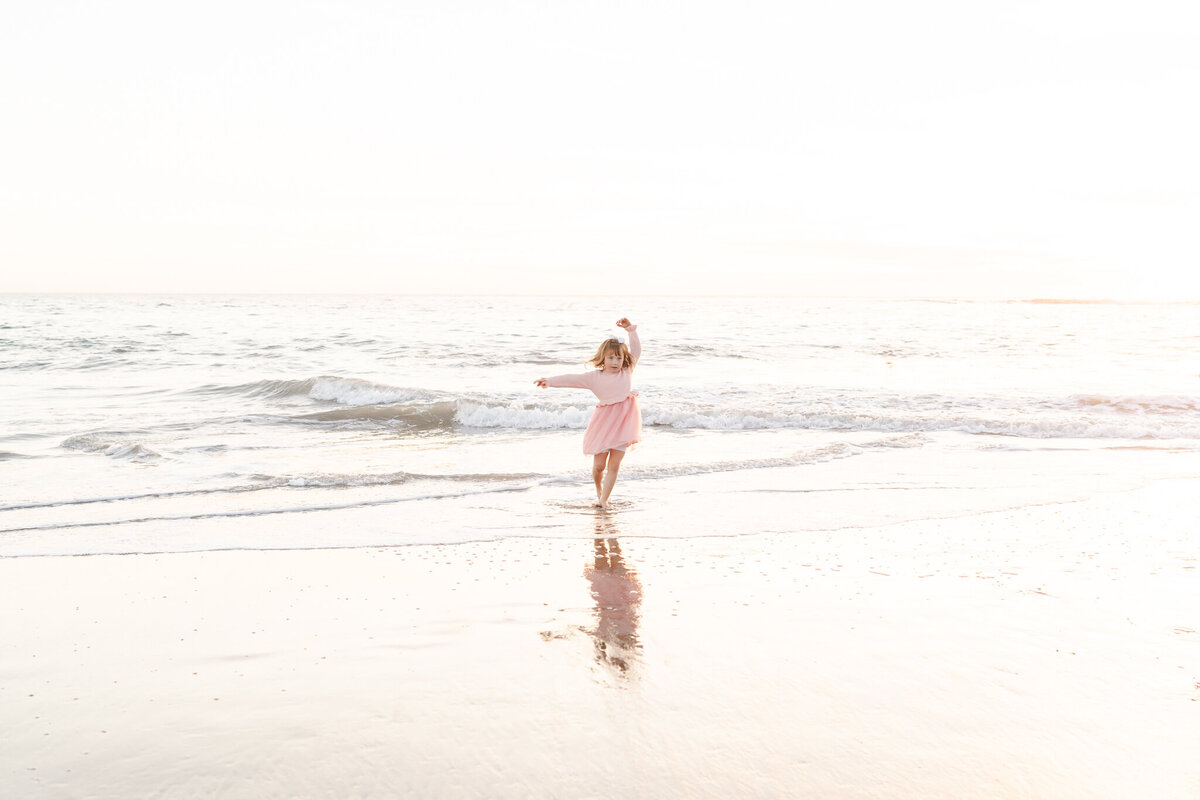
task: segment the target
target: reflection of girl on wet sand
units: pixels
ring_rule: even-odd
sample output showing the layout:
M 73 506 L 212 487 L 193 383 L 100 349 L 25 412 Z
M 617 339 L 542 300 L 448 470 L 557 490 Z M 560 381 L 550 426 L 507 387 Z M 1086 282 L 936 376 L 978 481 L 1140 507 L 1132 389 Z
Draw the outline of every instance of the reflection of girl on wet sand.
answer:
M 591 594 L 596 604 L 597 626 L 592 633 L 595 645 L 597 663 L 613 666 L 623 674 L 627 671 L 632 660 L 636 659 L 641 648 L 637 637 L 638 609 L 641 599 L 641 588 L 636 572 L 627 568 L 622 557 L 618 538 L 595 538 L 594 543 L 594 561 L 584 572 L 590 583 Z M 597 521 L 597 534 L 612 533 L 611 529 L 607 530 Z

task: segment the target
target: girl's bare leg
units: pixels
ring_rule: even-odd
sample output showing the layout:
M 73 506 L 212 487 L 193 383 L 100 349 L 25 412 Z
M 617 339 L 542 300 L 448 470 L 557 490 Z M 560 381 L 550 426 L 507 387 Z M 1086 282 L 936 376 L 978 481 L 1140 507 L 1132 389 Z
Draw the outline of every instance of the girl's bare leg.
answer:
M 593 469 L 592 472 L 596 490 L 597 504 L 602 505 L 601 497 L 602 487 L 602 481 L 604 474 L 606 461 L 608 457 L 608 453 L 604 452 L 594 455 Z
M 616 482 L 620 465 L 625 453 L 619 450 L 610 450 L 608 453 L 607 469 L 604 475 L 603 480 L 600 497 L 600 506 L 607 509 L 607 503 L 612 490 Z

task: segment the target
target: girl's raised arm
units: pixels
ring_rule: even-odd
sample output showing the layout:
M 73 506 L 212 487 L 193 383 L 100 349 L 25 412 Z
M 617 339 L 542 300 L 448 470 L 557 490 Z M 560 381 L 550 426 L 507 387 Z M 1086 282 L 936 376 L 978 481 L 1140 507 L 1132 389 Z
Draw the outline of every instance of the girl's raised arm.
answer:
M 635 366 L 640 358 L 641 352 L 641 346 L 640 339 L 637 333 L 637 326 L 631 322 L 628 318 L 623 317 L 616 323 L 618 327 L 624 328 L 628 334 L 628 346 Z

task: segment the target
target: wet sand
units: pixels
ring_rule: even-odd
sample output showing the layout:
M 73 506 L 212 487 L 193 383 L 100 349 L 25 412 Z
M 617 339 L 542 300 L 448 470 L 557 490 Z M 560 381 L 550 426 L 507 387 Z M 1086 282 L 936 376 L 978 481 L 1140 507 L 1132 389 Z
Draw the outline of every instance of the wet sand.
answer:
M 1171 481 L 1079 502 L 863 529 L 682 539 L 624 528 L 621 513 L 594 516 L 595 540 L 522 538 L 471 544 L 362 549 L 0 559 L 0 710 L 0 780 L 9 796 L 27 798 L 220 797 L 224 798 L 471 797 L 1196 798 L 1200 792 L 1200 552 L 1195 544 L 1200 495 L 1195 481 Z

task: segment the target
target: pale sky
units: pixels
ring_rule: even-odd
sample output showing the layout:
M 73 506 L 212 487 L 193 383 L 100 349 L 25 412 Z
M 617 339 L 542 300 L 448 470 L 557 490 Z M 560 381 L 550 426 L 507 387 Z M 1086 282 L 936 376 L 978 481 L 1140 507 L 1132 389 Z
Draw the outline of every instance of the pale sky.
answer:
M 7 3 L 0 26 L 0 291 L 871 295 L 931 297 L 1055 297 L 1200 300 L 1200 53 L 1187 2 L 1031 2 L 526 2 L 52 2 Z

